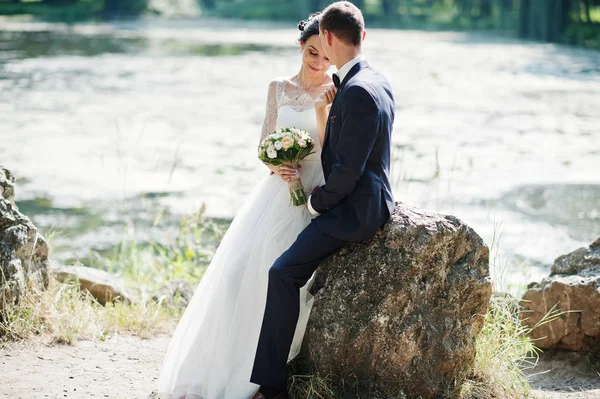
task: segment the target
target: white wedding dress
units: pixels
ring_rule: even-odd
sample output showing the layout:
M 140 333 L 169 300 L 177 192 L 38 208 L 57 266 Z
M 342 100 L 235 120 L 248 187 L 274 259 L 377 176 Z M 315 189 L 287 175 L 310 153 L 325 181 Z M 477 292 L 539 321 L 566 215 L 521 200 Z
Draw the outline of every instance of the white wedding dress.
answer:
M 249 382 L 256 352 L 266 301 L 269 268 L 282 253 L 289 248 L 299 234 L 310 222 L 313 217 L 305 206 L 292 207 L 287 183 L 276 174 L 265 177 L 255 186 L 228 229 L 176 329 L 169 345 L 158 382 L 158 397 L 172 399 L 249 399 L 260 386 Z M 313 99 L 306 93 L 296 96 L 286 94 L 286 80 L 278 79 L 270 87 L 263 136 L 278 127 L 294 127 L 308 131 L 315 143 L 315 152 L 303 160 L 300 175 L 306 192 L 310 193 L 315 186 L 324 184 L 320 157 L 321 153 Z M 299 352 L 313 299 L 308 290 L 312 283 L 312 277 L 300 291 L 300 315 L 288 360 L 293 359 Z

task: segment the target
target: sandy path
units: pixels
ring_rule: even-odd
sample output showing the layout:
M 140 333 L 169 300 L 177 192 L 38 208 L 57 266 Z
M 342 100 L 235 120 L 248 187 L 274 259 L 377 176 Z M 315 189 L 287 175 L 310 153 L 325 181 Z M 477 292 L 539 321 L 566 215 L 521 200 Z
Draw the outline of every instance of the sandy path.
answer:
M 89 398 L 125 398 L 130 399 L 147 398 L 155 384 L 158 377 L 160 366 L 169 341 L 167 336 L 156 337 L 149 340 L 145 340 L 135 337 L 120 335 L 104 342 L 80 341 L 74 346 L 57 345 L 53 346 L 16 344 L 11 348 L 0 349 L 0 371 L 1 375 L 0 398 L 15 399 L 60 398 L 78 399 Z
M 541 354 L 538 366 L 530 373 L 530 383 L 534 391 L 532 396 L 536 398 L 553 399 L 600 399 L 600 374 L 591 369 L 588 362 L 584 356 L 576 353 L 568 352 L 549 352 Z
M 119 335 L 104 342 L 80 341 L 74 346 L 59 345 L 55 346 L 15 344 L 10 348 L 0 349 L 0 372 L 2 383 L 0 387 L 0 398 L 15 399 L 60 398 L 80 399 L 89 398 L 112 398 L 147 399 L 156 383 L 161 363 L 169 341 L 169 337 L 161 336 L 146 340 L 135 337 Z M 564 399 L 600 399 L 600 375 L 588 368 L 584 356 L 572 353 L 543 354 L 531 377 L 532 393 L 533 398 Z

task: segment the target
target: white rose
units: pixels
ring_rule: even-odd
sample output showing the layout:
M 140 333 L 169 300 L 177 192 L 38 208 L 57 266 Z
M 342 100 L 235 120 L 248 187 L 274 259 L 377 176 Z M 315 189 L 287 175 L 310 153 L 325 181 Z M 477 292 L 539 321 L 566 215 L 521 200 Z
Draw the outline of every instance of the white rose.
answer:
M 301 148 L 305 148 L 307 144 L 305 140 L 301 139 L 297 141 L 299 142 L 298 143 Z
M 276 141 L 274 145 L 274 148 L 277 150 L 281 150 L 282 148 L 282 143 L 280 141 Z
M 277 152 L 274 148 L 271 148 L 267 149 L 267 156 L 272 159 L 276 158 L 277 156 Z
M 294 144 L 294 140 L 289 136 L 284 136 L 281 141 L 282 147 L 286 150 L 293 146 Z

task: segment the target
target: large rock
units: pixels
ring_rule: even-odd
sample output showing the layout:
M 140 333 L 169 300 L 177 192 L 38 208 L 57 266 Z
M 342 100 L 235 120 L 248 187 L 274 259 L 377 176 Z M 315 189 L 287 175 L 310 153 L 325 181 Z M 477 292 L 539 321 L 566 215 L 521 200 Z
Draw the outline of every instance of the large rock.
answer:
M 569 254 L 561 256 L 556 259 L 549 277 L 544 279 L 539 283 L 533 283 L 528 286 L 528 291 L 524 294 L 522 304 L 523 308 L 522 315 L 525 324 L 532 328 L 556 305 L 556 310 L 566 312 L 554 321 L 539 326 L 530 333 L 531 338 L 535 339 L 535 344 L 542 349 L 557 348 L 579 351 L 587 351 L 600 345 L 600 238 L 586 248 L 581 248 Z
M 5 305 L 16 304 L 28 287 L 40 290 L 47 288 L 48 284 L 48 268 L 51 262 L 48 258 L 49 250 L 48 244 L 42 235 L 38 233 L 36 228 L 28 217 L 20 213 L 14 202 L 14 178 L 8 170 L 0 166 L 0 219 L 0 312 Z
M 89 292 L 100 304 L 105 305 L 110 302 L 118 301 L 129 304 L 133 302 L 134 295 L 126 290 L 123 283 L 118 277 L 103 270 L 87 267 L 79 263 L 72 266 L 64 266 L 53 268 L 52 271 L 54 278 L 61 282 L 66 282 L 70 280 L 74 280 L 79 282 L 81 292 Z
M 489 249 L 474 231 L 455 217 L 424 212 L 399 203 L 390 220 L 374 238 L 366 242 L 349 244 L 337 254 L 322 263 L 317 270 L 311 291 L 315 297 L 305 339 L 305 348 L 320 374 L 331 375 L 336 382 L 342 379 L 351 385 L 355 380 L 365 389 L 376 390 L 380 397 L 397 397 L 400 391 L 410 396 L 435 397 L 457 377 L 469 372 L 475 357 L 475 338 L 482 327 L 492 291 L 489 275 Z
M 15 179 L 11 172 L 7 169 L 0 165 L 0 197 L 5 199 L 9 201 L 14 205 L 14 189 Z

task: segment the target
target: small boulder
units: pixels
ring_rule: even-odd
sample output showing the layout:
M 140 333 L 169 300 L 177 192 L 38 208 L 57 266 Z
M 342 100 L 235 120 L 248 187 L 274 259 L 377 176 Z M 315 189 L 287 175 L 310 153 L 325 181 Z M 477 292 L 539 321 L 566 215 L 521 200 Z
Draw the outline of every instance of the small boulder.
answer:
M 565 312 L 555 320 L 537 327 L 530 333 L 530 337 L 535 340 L 535 345 L 542 349 L 557 348 L 578 351 L 588 351 L 600 344 L 600 238 L 586 248 L 580 248 L 569 254 L 560 256 L 555 260 L 550 276 L 537 283 L 530 284 L 522 300 L 523 310 L 521 314 L 524 324 L 532 328 L 556 305 L 556 310 Z
M 426 212 L 398 203 L 388 223 L 371 240 L 348 244 L 338 253 L 324 261 L 317 270 L 311 291 L 315 297 L 306 332 L 304 347 L 319 373 L 350 384 L 357 382 L 364 390 L 375 391 L 382 397 L 397 397 L 401 391 L 410 397 L 436 397 L 457 378 L 470 371 L 475 358 L 475 338 L 483 325 L 492 291 L 489 275 L 489 250 L 477 233 L 455 217 Z
M 123 284 L 119 278 L 103 270 L 88 267 L 78 264 L 71 266 L 65 266 L 57 267 L 52 269 L 52 274 L 58 281 L 63 282 L 74 280 L 79 281 L 80 289 L 83 292 L 87 291 L 100 303 L 103 305 L 110 302 L 118 301 L 129 304 L 132 303 L 133 295 L 127 292 Z

